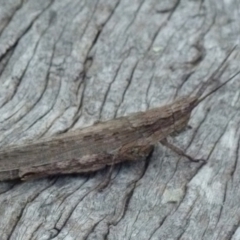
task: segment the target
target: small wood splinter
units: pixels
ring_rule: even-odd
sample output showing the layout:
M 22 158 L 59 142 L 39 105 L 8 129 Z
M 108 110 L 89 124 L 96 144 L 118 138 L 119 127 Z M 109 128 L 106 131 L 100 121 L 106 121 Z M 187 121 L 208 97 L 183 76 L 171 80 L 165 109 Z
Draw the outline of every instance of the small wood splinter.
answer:
M 118 118 L 104 122 L 99 122 L 92 126 L 66 133 L 56 137 L 47 138 L 31 143 L 5 148 L 0 151 L 0 181 L 16 179 L 26 180 L 36 178 L 59 174 L 83 173 L 96 171 L 115 164 L 126 161 L 134 161 L 144 159 L 149 156 L 152 151 L 155 144 L 159 142 L 172 150 L 178 154 L 185 157 L 194 162 L 204 161 L 206 160 L 193 158 L 177 147 L 167 142 L 166 138 L 174 133 L 185 129 L 188 125 L 192 110 L 201 102 L 230 81 L 238 75 L 240 70 L 223 83 L 202 97 L 206 89 L 214 79 L 221 77 L 227 67 L 226 62 L 236 47 L 234 47 L 216 70 L 201 87 L 198 91 L 196 95 L 178 99 L 171 103 L 160 107 Z M 112 171 L 112 166 L 110 169 L 110 176 Z

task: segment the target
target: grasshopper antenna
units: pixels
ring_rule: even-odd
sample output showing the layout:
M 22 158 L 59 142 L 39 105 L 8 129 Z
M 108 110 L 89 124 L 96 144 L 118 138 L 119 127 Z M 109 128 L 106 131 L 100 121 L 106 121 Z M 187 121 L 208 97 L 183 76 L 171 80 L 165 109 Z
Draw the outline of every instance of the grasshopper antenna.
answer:
M 229 64 L 225 64 L 236 48 L 237 46 L 236 44 L 230 51 L 227 55 L 223 60 L 216 70 L 214 71 L 205 83 L 203 83 L 203 84 L 197 92 L 195 96 L 198 98 L 200 98 L 203 94 L 209 85 L 209 83 L 213 80 L 217 78 L 220 78 L 225 71 L 228 65 Z M 213 89 L 212 93 L 215 92 Z M 218 86 L 217 89 L 219 89 Z M 228 81 L 227 79 L 227 81 L 226 84 Z
M 213 73 L 197 92 L 196 95 L 195 95 L 198 100 L 196 101 L 195 106 L 196 106 L 201 102 L 218 90 L 221 88 L 236 77 L 236 76 L 240 74 L 240 71 L 237 72 L 224 82 L 218 86 L 202 97 L 202 96 L 206 89 L 209 85 L 209 82 L 217 78 L 219 78 L 222 76 L 226 69 L 228 65 L 229 64 L 225 64 L 234 51 L 236 49 L 237 45 L 235 45 L 223 60 L 216 70 Z
M 208 97 L 221 88 L 233 79 L 238 75 L 240 74 L 240 71 L 239 71 L 236 73 L 223 83 L 221 84 L 217 87 L 205 95 L 199 99 L 197 100 L 196 105 L 197 105 Z

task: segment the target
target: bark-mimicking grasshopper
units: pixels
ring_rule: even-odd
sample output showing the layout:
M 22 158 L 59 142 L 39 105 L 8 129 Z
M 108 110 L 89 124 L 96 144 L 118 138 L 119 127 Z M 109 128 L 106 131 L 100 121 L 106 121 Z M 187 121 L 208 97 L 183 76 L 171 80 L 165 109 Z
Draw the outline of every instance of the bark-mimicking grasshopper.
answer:
M 66 133 L 59 136 L 41 140 L 36 142 L 7 148 L 0 151 L 0 180 L 8 180 L 20 178 L 24 180 L 52 175 L 89 172 L 101 169 L 108 165 L 112 165 L 120 162 L 137 160 L 146 158 L 150 154 L 155 143 L 160 142 L 174 151 L 192 161 L 197 162 L 201 160 L 193 158 L 177 147 L 167 142 L 166 138 L 171 134 L 177 131 L 184 129 L 188 124 L 192 110 L 201 102 L 238 75 L 240 71 L 233 75 L 226 81 L 204 96 L 202 96 L 209 84 L 212 80 L 221 76 L 227 67 L 227 60 L 235 48 L 234 47 L 217 69 L 202 86 L 194 96 L 189 96 L 175 101 L 164 106 L 118 118 L 108 121 L 98 123 L 92 126 L 81 129 L 77 131 Z

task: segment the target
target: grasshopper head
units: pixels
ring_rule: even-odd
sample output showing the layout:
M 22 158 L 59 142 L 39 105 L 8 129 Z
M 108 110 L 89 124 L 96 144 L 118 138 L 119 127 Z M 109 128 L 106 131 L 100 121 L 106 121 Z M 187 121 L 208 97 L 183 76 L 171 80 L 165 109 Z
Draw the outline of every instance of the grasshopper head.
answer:
M 198 99 L 195 97 L 190 97 L 186 98 L 183 98 L 173 103 L 171 107 L 174 124 L 174 132 L 177 133 L 178 133 L 186 129 L 187 128 L 190 117 L 192 111 L 196 106 L 198 102 Z

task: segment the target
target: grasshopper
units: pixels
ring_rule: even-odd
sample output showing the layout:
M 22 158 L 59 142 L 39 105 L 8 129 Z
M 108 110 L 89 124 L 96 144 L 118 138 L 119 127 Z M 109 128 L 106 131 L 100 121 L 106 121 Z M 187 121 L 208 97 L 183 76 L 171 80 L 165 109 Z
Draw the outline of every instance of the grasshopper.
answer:
M 221 76 L 227 67 L 226 61 L 235 49 L 234 47 L 225 58 L 217 69 L 202 86 L 194 96 L 189 96 L 176 100 L 169 104 L 142 112 L 135 113 L 125 117 L 121 117 L 104 122 L 99 122 L 92 126 L 60 135 L 56 137 L 46 138 L 30 143 L 5 148 L 0 151 L 0 181 L 16 179 L 27 180 L 51 175 L 62 174 L 80 173 L 96 171 L 105 167 L 111 165 L 125 161 L 132 161 L 144 159 L 151 153 L 155 144 L 159 142 L 171 149 L 178 154 L 185 157 L 194 162 L 205 161 L 204 159 L 195 159 L 187 154 L 179 148 L 171 144 L 167 141 L 167 137 L 173 133 L 181 131 L 187 127 L 192 111 L 197 105 L 237 76 L 240 72 L 240 70 L 223 83 L 205 95 L 202 96 L 211 81 Z

